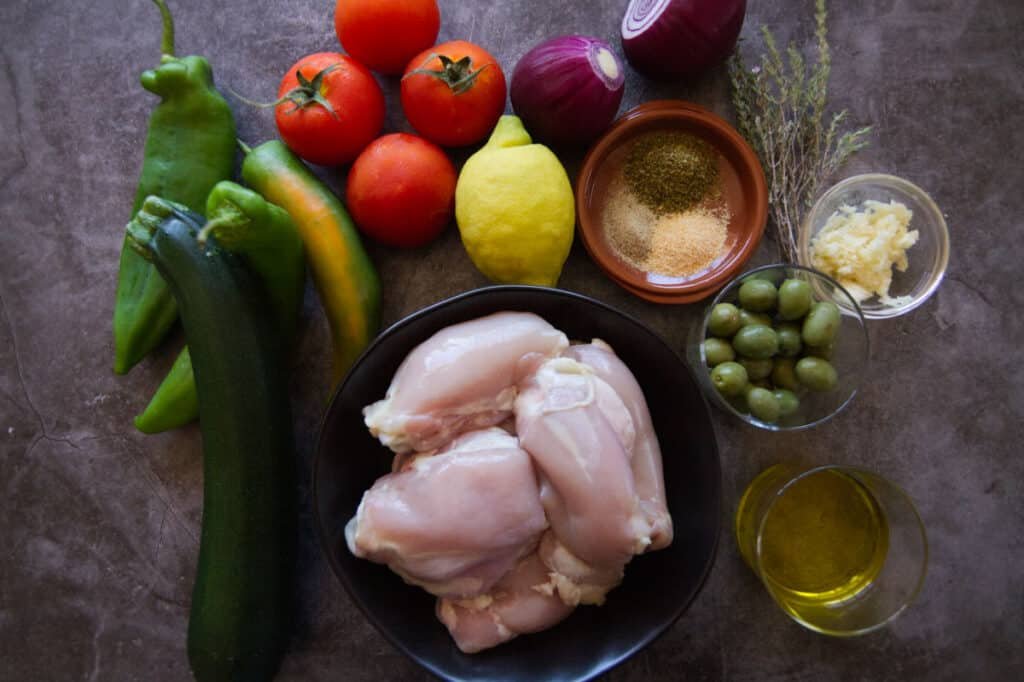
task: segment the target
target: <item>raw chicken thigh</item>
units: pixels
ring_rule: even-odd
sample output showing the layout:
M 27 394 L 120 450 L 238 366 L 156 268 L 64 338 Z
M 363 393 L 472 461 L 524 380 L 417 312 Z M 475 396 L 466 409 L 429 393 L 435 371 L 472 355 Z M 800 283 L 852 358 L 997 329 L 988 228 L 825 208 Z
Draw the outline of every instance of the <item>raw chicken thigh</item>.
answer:
M 580 605 L 600 605 L 604 603 L 606 594 L 623 580 L 625 561 L 616 561 L 603 564 L 590 564 L 576 556 L 559 538 L 554 532 L 548 531 L 542 537 L 537 553 L 539 558 L 549 570 L 550 589 L 564 602 L 573 606 Z
M 531 454 L 541 479 L 541 500 L 552 528 L 564 545 L 577 557 L 592 564 L 622 565 L 650 544 L 650 528 L 640 509 L 630 461 L 636 439 L 632 418 L 622 400 L 608 384 L 595 376 L 587 366 L 570 358 L 560 357 L 545 362 L 530 378 L 515 403 L 516 429 L 521 445 Z
M 596 376 L 608 384 L 622 400 L 632 419 L 636 436 L 631 464 L 636 490 L 642 510 L 651 528 L 651 544 L 647 551 L 661 549 L 671 544 L 673 533 L 672 520 L 666 504 L 660 447 L 642 390 L 632 373 L 607 344 L 598 339 L 589 344 L 571 346 L 564 354 L 588 366 Z
M 569 347 L 565 335 L 534 314 L 503 312 L 444 329 L 413 350 L 399 368 L 384 399 L 364 409 L 365 422 L 373 434 L 394 451 L 393 472 L 379 479 L 365 495 L 345 534 L 352 554 L 385 564 L 407 581 L 439 596 L 436 613 L 462 652 L 473 653 L 557 624 L 579 605 L 604 603 L 606 594 L 623 580 L 625 565 L 637 554 L 667 546 L 673 539 L 672 519 L 667 510 L 660 449 L 643 392 L 630 371 L 607 344 L 600 341 Z
M 524 558 L 496 584 L 490 593 L 473 599 L 457 600 L 445 598 L 439 599 L 437 605 L 437 616 L 448 629 L 460 650 L 466 653 L 474 653 L 500 644 L 520 635 L 544 630 L 563 620 L 574 610 L 574 606 L 564 602 L 551 588 L 548 568 L 540 559 L 538 554 L 534 553 Z
M 621 581 L 624 567 L 634 555 L 644 552 L 652 543 L 653 528 L 643 510 L 633 471 L 638 441 L 637 420 L 644 426 L 650 423 L 645 406 L 635 421 L 632 412 L 611 384 L 598 377 L 591 367 L 568 356 L 546 361 L 529 380 L 516 402 L 516 429 L 523 447 L 531 454 L 541 479 L 540 495 L 552 529 L 541 545 L 540 558 L 550 568 L 552 583 L 563 600 L 571 604 L 602 604 L 606 593 Z
M 353 555 L 384 563 L 407 581 L 439 596 L 475 596 L 487 591 L 525 555 L 533 550 L 547 525 L 529 456 L 519 447 L 517 439 L 499 428 L 466 433 L 435 454 L 418 456 L 399 471 L 380 478 L 364 495 L 355 517 L 346 525 L 346 541 Z
M 500 423 L 511 415 L 517 380 L 539 361 L 557 355 L 569 345 L 566 336 L 538 316 L 530 313 L 502 312 L 445 328 L 415 348 L 399 367 L 384 399 L 364 408 L 365 422 L 374 436 L 395 452 L 424 451 L 438 448 L 459 433 Z

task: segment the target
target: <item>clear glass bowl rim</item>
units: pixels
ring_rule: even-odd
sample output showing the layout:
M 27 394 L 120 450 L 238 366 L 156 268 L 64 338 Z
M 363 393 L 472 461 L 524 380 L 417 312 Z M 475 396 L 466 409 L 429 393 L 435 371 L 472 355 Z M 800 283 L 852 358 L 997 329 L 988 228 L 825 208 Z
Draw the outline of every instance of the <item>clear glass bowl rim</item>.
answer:
M 815 202 L 806 215 L 800 227 L 798 247 L 798 258 L 805 266 L 810 267 L 810 243 L 812 236 L 812 224 L 823 206 L 834 197 L 862 184 L 873 184 L 893 187 L 914 197 L 931 217 L 935 234 L 937 256 L 929 274 L 929 280 L 926 288 L 902 306 L 885 307 L 859 310 L 865 319 L 889 319 L 900 316 L 917 308 L 931 297 L 943 280 L 948 264 L 950 248 L 948 226 L 938 206 L 927 192 L 912 182 L 894 175 L 882 173 L 864 173 L 843 179 L 824 192 Z
M 896 619 L 917 599 L 925 582 L 930 555 L 930 549 L 924 524 L 919 511 L 913 500 L 902 486 L 897 485 L 884 476 L 866 468 L 839 464 L 826 464 L 811 467 L 789 479 L 775 494 L 765 509 L 755 534 L 754 557 L 758 574 L 765 587 L 774 598 L 775 590 L 768 580 L 764 578 L 762 539 L 769 514 L 784 494 L 798 482 L 810 476 L 826 471 L 837 471 L 854 477 L 860 480 L 866 475 L 884 481 L 907 503 L 921 535 L 924 553 L 922 560 L 922 570 L 912 591 L 901 607 L 890 614 L 883 620 L 870 626 L 848 631 L 834 631 L 819 627 L 798 618 L 786 609 L 782 609 L 786 615 L 802 626 L 817 633 L 837 637 L 851 637 L 863 635 L 881 629 Z
M 708 305 L 701 320 L 699 338 L 695 340 L 700 366 L 693 368 L 695 372 L 704 371 L 698 381 L 707 392 L 713 394 L 710 399 L 712 403 L 743 421 L 755 427 L 771 431 L 784 432 L 794 432 L 814 427 L 827 421 L 845 409 L 852 401 L 858 392 L 860 383 L 868 373 L 870 364 L 870 338 L 867 332 L 865 316 L 856 302 L 846 289 L 831 277 L 820 271 L 804 265 L 793 263 L 776 263 L 761 266 L 739 274 L 727 283 L 715 296 Z M 846 399 L 833 411 L 815 420 L 801 424 L 788 426 L 763 422 L 748 414 L 741 413 L 719 395 L 711 385 L 703 349 L 703 341 L 706 336 L 711 312 L 715 305 L 722 302 L 723 296 L 739 282 L 759 272 L 791 269 L 800 270 L 824 280 L 841 292 L 850 306 L 842 306 L 857 315 L 864 340 L 863 360 L 857 384 Z

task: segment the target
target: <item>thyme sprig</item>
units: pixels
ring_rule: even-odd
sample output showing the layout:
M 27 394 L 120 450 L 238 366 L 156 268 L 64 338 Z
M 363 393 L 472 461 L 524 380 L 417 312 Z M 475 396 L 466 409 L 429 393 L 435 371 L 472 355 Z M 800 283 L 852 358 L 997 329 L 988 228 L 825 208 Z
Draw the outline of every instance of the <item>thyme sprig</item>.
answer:
M 845 110 L 826 118 L 826 110 L 831 57 L 827 36 L 825 0 L 816 0 L 816 24 L 817 64 L 808 65 L 799 49 L 792 42 L 787 46 L 784 57 L 769 29 L 763 25 L 761 30 L 767 52 L 761 56 L 759 67 L 748 68 L 738 50 L 731 57 L 729 67 L 733 103 L 737 113 L 739 129 L 759 156 L 768 182 L 771 221 L 782 258 L 789 262 L 797 261 L 797 232 L 804 213 L 808 210 L 823 181 L 831 176 L 853 153 L 867 145 L 870 126 L 842 133 L 840 129 L 848 114 Z

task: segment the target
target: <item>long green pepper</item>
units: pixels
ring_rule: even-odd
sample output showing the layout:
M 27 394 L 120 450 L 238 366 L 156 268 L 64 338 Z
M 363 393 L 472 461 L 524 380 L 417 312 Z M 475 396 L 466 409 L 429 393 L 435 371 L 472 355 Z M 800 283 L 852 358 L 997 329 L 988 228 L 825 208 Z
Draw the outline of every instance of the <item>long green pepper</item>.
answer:
M 288 347 L 295 332 L 304 290 L 305 274 L 302 242 L 288 213 L 252 191 L 229 181 L 222 181 L 212 189 L 206 203 L 207 222 L 198 235 L 201 242 L 212 236 L 220 248 L 238 255 L 262 283 L 279 329 L 283 347 Z M 197 418 L 199 411 L 198 399 L 189 349 L 185 347 L 142 414 L 135 418 L 135 425 L 142 432 L 155 433 L 182 426 Z M 166 203 L 147 201 L 133 222 L 146 221 L 152 222 L 166 219 L 169 208 Z
M 151 116 L 145 146 L 143 167 L 132 213 L 133 217 L 149 195 L 156 195 L 183 205 L 196 212 L 202 212 L 208 194 L 216 183 L 231 177 L 236 154 L 236 133 L 234 119 L 227 103 L 214 87 L 212 71 L 207 60 L 200 56 L 175 57 L 173 21 L 164 0 L 153 0 L 161 12 L 163 25 L 161 66 L 144 72 L 139 79 L 143 88 L 161 97 Z M 130 248 L 126 240 L 122 247 L 114 315 L 115 373 L 124 374 L 157 345 L 177 318 L 177 308 L 173 296 L 154 266 Z

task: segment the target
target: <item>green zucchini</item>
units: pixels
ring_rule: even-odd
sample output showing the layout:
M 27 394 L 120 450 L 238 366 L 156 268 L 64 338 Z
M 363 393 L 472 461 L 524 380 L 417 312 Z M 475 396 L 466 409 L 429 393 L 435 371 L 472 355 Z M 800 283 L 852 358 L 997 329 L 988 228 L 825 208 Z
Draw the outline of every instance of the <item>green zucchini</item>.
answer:
M 134 221 L 127 226 L 130 245 L 156 265 L 177 301 L 191 355 L 199 402 L 204 462 L 204 504 L 198 566 L 193 593 L 188 632 L 188 656 L 193 673 L 198 681 L 271 680 L 278 667 L 290 633 L 291 592 L 295 549 L 295 477 L 290 414 L 281 341 L 272 307 L 258 278 L 249 272 L 236 256 L 218 247 L 212 239 L 202 249 L 196 238 L 204 219 L 182 207 L 152 196 L 145 201 L 145 212 L 162 220 Z

